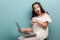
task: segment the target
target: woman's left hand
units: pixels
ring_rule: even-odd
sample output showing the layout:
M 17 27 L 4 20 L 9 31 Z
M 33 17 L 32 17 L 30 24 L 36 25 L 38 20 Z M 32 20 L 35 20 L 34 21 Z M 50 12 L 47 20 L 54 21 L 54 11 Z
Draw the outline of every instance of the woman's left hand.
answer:
M 36 23 L 40 20 L 34 19 L 36 20 L 32 20 L 32 24 Z

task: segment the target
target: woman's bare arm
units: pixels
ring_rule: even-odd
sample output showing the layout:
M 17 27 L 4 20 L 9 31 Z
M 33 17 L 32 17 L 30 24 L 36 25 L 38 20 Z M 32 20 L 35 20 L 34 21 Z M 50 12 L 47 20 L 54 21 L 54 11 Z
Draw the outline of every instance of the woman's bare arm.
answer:
M 22 28 L 20 29 L 22 30 L 18 29 L 18 32 L 22 32 L 20 31 L 24 32 L 28 32 L 33 31 L 33 30 L 32 26 L 31 28 Z
M 32 27 L 30 28 L 23 28 L 21 29 L 23 33 L 24 32 L 29 32 L 33 30 Z
M 48 24 L 48 22 L 39 22 L 41 21 L 37 22 L 40 26 L 44 28 L 44 29 L 47 28 Z
M 36 19 L 31 21 L 34 23 L 32 24 L 37 23 L 42 27 L 45 29 L 46 27 L 47 29 L 48 24 L 47 20 L 46 22 L 42 22 Z

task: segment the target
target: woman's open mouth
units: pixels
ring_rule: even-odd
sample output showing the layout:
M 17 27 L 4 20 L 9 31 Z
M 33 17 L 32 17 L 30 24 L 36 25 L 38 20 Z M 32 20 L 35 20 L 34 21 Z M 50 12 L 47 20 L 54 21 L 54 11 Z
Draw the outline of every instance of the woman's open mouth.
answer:
M 40 12 L 38 11 L 37 11 L 38 13 Z

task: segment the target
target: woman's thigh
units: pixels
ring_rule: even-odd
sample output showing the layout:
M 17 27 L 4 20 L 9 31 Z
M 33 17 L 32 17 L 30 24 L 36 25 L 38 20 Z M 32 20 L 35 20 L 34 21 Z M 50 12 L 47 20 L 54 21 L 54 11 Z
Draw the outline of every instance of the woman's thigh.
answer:
M 17 40 L 44 40 L 36 37 L 32 37 L 26 38 L 24 36 L 20 36 L 20 38 L 19 36 Z M 45 40 L 46 40 L 46 39 L 45 38 Z
M 32 37 L 26 38 L 24 36 L 20 36 L 20 38 L 19 36 L 17 40 L 37 40 L 36 37 Z

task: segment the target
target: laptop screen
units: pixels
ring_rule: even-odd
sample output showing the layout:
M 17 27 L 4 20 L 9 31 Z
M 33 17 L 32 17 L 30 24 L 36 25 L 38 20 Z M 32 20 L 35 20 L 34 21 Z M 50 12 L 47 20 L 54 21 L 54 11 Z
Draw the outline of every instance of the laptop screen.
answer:
M 22 31 L 18 23 L 15 21 L 16 24 L 18 28 L 20 33 L 22 33 Z

